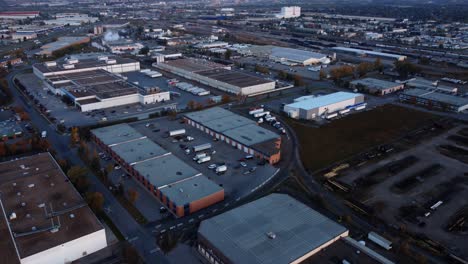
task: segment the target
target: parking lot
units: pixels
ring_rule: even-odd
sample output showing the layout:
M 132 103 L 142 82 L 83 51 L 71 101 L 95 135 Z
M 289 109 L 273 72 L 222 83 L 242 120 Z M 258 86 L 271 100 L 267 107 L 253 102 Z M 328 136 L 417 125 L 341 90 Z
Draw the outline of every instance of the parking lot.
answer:
M 163 77 L 151 78 L 139 72 L 132 72 L 124 74 L 130 82 L 135 82 L 144 87 L 158 87 L 162 89 L 178 93 L 181 96 L 171 96 L 171 101 L 146 105 L 138 104 L 131 104 L 87 112 L 81 112 L 73 106 L 68 106 L 62 101 L 60 97 L 48 92 L 41 80 L 31 73 L 18 75 L 18 78 L 37 102 L 38 106 L 44 107 L 47 114 L 52 121 L 63 124 L 67 126 L 82 126 L 94 124 L 101 121 L 108 121 L 124 119 L 133 117 L 142 118 L 146 118 L 152 113 L 167 109 L 178 108 L 186 108 L 189 101 L 205 104 L 207 103 L 209 96 L 197 96 L 180 90 L 167 84 L 167 78 Z
M 212 137 L 207 134 L 188 125 L 181 123 L 179 119 L 172 121 L 166 118 L 160 118 L 145 122 L 137 122 L 130 125 L 174 155 L 200 172 L 224 188 L 226 195 L 226 200 L 230 199 L 234 200 L 248 194 L 258 186 L 269 179 L 278 169 L 255 158 L 246 159 L 247 154 L 223 142 L 218 141 L 214 141 Z M 192 150 L 190 154 L 186 154 L 185 149 L 191 149 L 195 146 L 200 145 L 206 143 L 210 143 L 213 147 L 208 150 L 202 151 L 212 158 L 211 160 L 200 164 L 193 160 L 195 155 Z M 185 135 L 178 137 L 168 137 L 167 132 L 184 128 L 186 131 Z M 223 173 L 217 174 L 214 169 L 207 168 L 214 163 L 218 166 L 223 164 L 227 167 L 227 171 Z M 194 140 L 186 142 L 186 136 L 190 136 Z
M 400 152 L 374 163 L 349 169 L 335 180 L 351 188 L 351 196 L 370 208 L 374 214 L 388 223 L 399 228 L 403 226 L 413 233 L 421 233 L 432 239 L 441 243 L 456 252 L 467 255 L 468 246 L 464 241 L 465 237 L 460 233 L 449 231 L 454 215 L 466 208 L 468 201 L 468 180 L 466 163 L 461 155 L 452 156 L 453 152 L 445 152 L 440 146 L 450 146 L 467 151 L 464 146 L 447 138 L 459 135 L 461 127 L 457 126 L 412 148 Z M 464 244 L 463 249 L 455 246 Z

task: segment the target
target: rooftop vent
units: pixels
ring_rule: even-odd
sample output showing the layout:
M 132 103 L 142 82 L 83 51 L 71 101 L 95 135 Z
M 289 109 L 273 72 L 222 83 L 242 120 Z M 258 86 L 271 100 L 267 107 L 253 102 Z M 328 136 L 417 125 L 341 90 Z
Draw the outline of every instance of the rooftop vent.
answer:
M 181 188 L 179 188 L 179 190 L 182 194 L 183 193 L 183 189 Z
M 45 207 L 45 203 L 40 203 L 42 204 L 38 204 L 39 209 L 40 208 L 44 208 Z
M 26 206 L 26 203 L 25 202 L 21 202 L 21 206 L 24 207 Z
M 71 219 L 75 218 L 75 215 L 74 214 L 70 214 L 70 218 L 73 218 Z
M 17 196 L 21 196 L 21 192 L 17 192 Z
M 38 229 L 34 226 L 30 229 L 32 229 L 32 231 L 36 231 Z
M 30 184 L 29 183 L 28 188 L 32 188 L 35 187 L 35 184 Z
M 273 239 L 275 239 L 276 238 L 276 234 L 272 232 L 268 232 L 267 234 L 268 238 Z
M 15 181 L 12 185 L 15 186 L 17 185 Z
M 27 213 L 29 214 L 26 214 L 26 218 L 31 218 L 31 214 Z

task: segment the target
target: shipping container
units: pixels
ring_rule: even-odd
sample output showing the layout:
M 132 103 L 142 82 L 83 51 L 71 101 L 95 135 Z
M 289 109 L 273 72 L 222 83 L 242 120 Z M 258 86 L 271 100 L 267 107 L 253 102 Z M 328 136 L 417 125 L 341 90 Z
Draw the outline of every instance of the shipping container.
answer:
M 197 163 L 199 164 L 207 162 L 211 160 L 211 157 L 209 156 L 208 156 L 198 159 Z
M 206 143 L 204 144 L 198 145 L 193 147 L 193 151 L 196 152 L 197 152 L 209 149 L 212 147 L 211 143 Z
M 392 242 L 388 240 L 374 232 L 370 232 L 369 234 L 368 232 L 368 239 L 385 249 L 389 251 L 392 247 Z
M 186 133 L 186 130 L 184 129 L 179 129 L 177 130 L 169 131 L 169 136 L 173 136 L 182 135 Z
M 259 108 L 257 109 L 256 109 L 249 111 L 249 115 L 253 115 L 257 113 L 264 112 L 264 109 L 263 108 Z

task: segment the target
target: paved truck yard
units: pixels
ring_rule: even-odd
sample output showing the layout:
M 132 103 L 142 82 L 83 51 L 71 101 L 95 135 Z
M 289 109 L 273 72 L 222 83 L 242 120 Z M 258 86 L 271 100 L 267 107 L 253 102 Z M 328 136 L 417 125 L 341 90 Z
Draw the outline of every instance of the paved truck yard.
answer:
M 352 188 L 353 197 L 366 206 L 386 222 L 399 228 L 403 226 L 412 232 L 421 233 L 436 241 L 440 241 L 458 252 L 465 254 L 467 248 L 462 233 L 452 232 L 448 230 L 452 218 L 468 204 L 468 179 L 466 175 L 466 164 L 461 160 L 454 159 L 463 156 L 451 153 L 455 158 L 445 155 L 440 146 L 452 146 L 457 148 L 466 149 L 458 139 L 458 144 L 449 139 L 455 136 L 464 137 L 459 135 L 463 131 L 463 126 L 457 126 L 442 134 L 430 139 L 410 149 L 397 153 L 377 162 L 346 170 L 335 180 Z

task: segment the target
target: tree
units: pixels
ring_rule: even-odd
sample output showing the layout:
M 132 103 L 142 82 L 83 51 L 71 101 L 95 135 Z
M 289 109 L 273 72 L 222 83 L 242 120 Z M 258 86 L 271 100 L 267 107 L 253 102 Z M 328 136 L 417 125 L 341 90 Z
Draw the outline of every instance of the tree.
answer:
M 418 66 L 411 63 L 412 62 L 404 61 L 396 61 L 395 64 L 395 68 L 398 73 L 401 77 L 406 78 L 411 74 L 415 74 L 420 72 L 421 70 Z
M 79 131 L 78 127 L 72 127 L 71 130 L 71 137 L 70 135 L 71 143 L 72 145 L 76 145 L 75 144 L 80 142 Z
M 377 58 L 374 63 L 374 70 L 377 70 L 379 72 L 383 72 L 384 68 L 383 64 L 382 63 L 380 58 Z
M 294 75 L 294 85 L 297 86 L 303 86 L 304 84 L 304 82 L 301 76 L 299 75 Z
M 127 193 L 129 201 L 132 203 L 135 203 L 139 196 L 139 195 L 138 191 L 133 188 L 130 188 Z
M 135 248 L 131 245 L 127 243 L 126 243 L 122 249 L 122 253 L 125 263 L 134 263 L 136 264 L 143 263 L 143 262 L 141 258 Z
M 104 203 L 104 198 L 102 194 L 103 193 L 97 192 L 86 193 L 86 200 L 91 209 L 95 212 L 98 213 L 102 212 Z
M 100 165 L 100 160 L 98 155 L 96 151 L 97 150 L 94 150 L 92 158 L 91 157 L 90 167 L 92 171 L 97 172 L 99 171 L 101 166 Z
M 323 80 L 326 79 L 327 76 L 324 70 L 320 70 L 319 75 L 319 80 Z
M 146 55 L 148 54 L 150 50 L 149 51 L 149 47 L 145 46 L 144 47 L 140 49 L 139 54 Z
M 230 59 L 232 55 L 232 51 L 229 49 L 227 49 L 226 54 L 225 52 L 225 56 L 224 54 L 226 60 L 230 60 Z
M 223 95 L 222 96 L 221 102 L 224 104 L 229 103 L 231 100 L 230 96 L 229 96 L 225 94 Z
M 278 77 L 279 79 L 284 80 L 288 79 L 288 73 L 282 70 L 280 72 L 279 70 Z
M 193 100 L 191 100 L 187 102 L 187 108 L 191 110 L 195 109 L 196 102 Z
M 360 77 L 361 77 L 365 76 L 368 72 L 372 71 L 374 65 L 368 62 L 362 62 L 357 66 L 356 70 L 359 76 Z

